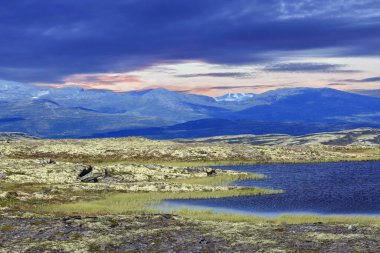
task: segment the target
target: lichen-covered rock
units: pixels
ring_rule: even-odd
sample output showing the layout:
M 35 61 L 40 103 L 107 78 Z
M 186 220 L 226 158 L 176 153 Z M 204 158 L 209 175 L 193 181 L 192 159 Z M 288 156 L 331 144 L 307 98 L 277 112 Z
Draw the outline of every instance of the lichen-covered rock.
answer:
M 92 216 L 67 216 L 58 218 L 38 215 L 32 213 L 16 214 L 11 217 L 0 215 L 0 252 L 159 252 L 271 252 L 380 252 L 380 227 L 373 225 L 360 226 L 354 231 L 349 230 L 346 225 L 307 224 L 292 225 L 282 224 L 238 223 L 188 220 L 178 216 L 167 214 L 137 215 L 105 215 L 96 217 Z
M 43 158 L 45 159 L 41 159 L 38 161 L 42 164 L 54 164 L 57 162 L 55 160 L 48 158 Z

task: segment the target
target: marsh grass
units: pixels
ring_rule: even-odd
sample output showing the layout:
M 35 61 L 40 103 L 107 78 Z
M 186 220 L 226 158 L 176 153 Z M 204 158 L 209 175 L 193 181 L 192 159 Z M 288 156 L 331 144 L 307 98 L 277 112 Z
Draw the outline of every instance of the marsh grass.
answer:
M 265 176 L 261 174 L 253 174 L 249 173 L 247 174 L 225 175 L 219 175 L 208 177 L 198 177 L 186 178 L 176 179 L 170 180 L 171 182 L 187 184 L 199 185 L 214 186 L 222 186 L 230 184 L 232 182 L 242 180 L 256 180 L 265 178 Z
M 246 214 L 234 214 L 230 213 L 216 212 L 212 210 L 204 210 L 182 209 L 178 209 L 174 213 L 187 218 L 198 220 L 208 221 L 227 222 L 236 222 L 259 223 L 287 224 L 311 224 L 315 223 L 338 224 L 357 224 L 376 225 L 380 225 L 380 217 L 370 216 L 329 216 L 307 215 L 285 215 L 277 217 L 272 218 L 268 218 L 254 215 Z
M 91 201 L 80 201 L 80 202 L 46 206 L 42 209 L 46 210 L 44 211 L 61 213 L 78 214 L 126 214 L 157 213 L 153 206 L 163 200 L 176 199 L 210 198 L 218 198 L 225 197 L 242 196 L 278 193 L 278 191 L 266 189 L 254 188 L 237 188 L 233 189 L 216 191 L 188 192 L 147 192 L 125 193 L 121 193 L 108 196 L 103 199 Z
M 268 194 L 276 194 L 281 192 L 276 190 L 256 188 L 234 188 L 229 190 L 190 192 L 146 192 L 118 193 L 106 196 L 101 199 L 89 201 L 81 201 L 73 203 L 57 204 L 52 204 L 38 207 L 41 212 L 55 213 L 57 215 L 95 215 L 118 214 L 156 214 L 161 212 L 154 207 L 163 200 L 178 199 L 215 198 Z M 314 223 L 337 224 L 347 224 L 380 225 L 380 217 L 370 216 L 329 216 L 307 215 L 285 215 L 273 218 L 269 218 L 247 214 L 240 214 L 217 212 L 210 210 L 176 209 L 168 213 L 195 220 L 221 222 L 239 222 L 252 223 L 275 224 L 310 224 Z M 259 179 L 265 176 L 258 174 L 240 174 L 238 175 L 220 175 L 209 177 L 196 178 L 174 179 L 169 181 L 177 183 L 213 186 L 226 185 L 236 180 L 253 179 Z

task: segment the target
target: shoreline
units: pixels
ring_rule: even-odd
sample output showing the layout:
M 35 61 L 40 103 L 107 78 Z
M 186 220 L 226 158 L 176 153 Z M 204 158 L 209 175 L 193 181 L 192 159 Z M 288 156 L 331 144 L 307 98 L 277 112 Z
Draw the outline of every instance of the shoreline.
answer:
M 61 252 L 98 252 L 131 251 L 144 252 L 195 249 L 192 251 L 255 252 L 258 248 L 267 251 L 284 251 L 334 249 L 336 243 L 342 243 L 348 252 L 361 246 L 375 253 L 380 242 L 380 219 L 372 217 L 329 217 L 305 216 L 285 216 L 274 219 L 264 219 L 253 215 L 217 214 L 208 210 L 199 212 L 183 209 L 177 212 L 160 212 L 147 208 L 147 204 L 156 203 L 168 196 L 172 198 L 208 197 L 220 197 L 272 193 L 278 192 L 262 189 L 225 186 L 229 182 L 241 179 L 257 179 L 263 177 L 242 172 L 215 169 L 216 176 L 207 176 L 210 168 L 203 162 L 186 160 L 202 160 L 220 157 L 218 163 L 225 165 L 228 158 L 252 158 L 279 157 L 288 161 L 298 156 L 310 158 L 309 163 L 319 157 L 348 157 L 379 159 L 380 148 L 365 148 L 366 152 L 350 148 L 348 154 L 341 152 L 336 153 L 317 147 L 292 147 L 288 153 L 286 148 L 266 147 L 262 149 L 247 145 L 179 145 L 173 142 L 160 142 L 140 140 L 102 140 L 98 142 L 93 140 L 57 141 L 34 140 L 0 143 L 0 252 L 47 252 L 52 249 Z M 85 181 L 77 175 L 90 165 L 92 169 Z M 135 161 L 145 156 L 145 164 L 139 164 Z M 162 161 L 161 166 L 151 162 L 153 158 Z

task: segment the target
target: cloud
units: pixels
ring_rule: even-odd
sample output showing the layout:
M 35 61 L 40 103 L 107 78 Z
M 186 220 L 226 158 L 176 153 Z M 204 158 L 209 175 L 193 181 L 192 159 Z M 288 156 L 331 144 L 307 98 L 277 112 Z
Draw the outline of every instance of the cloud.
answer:
M 342 83 L 330 83 L 326 85 L 329 86 L 347 86 L 352 84 Z
M 278 88 L 283 86 L 271 85 L 224 85 L 222 86 L 201 86 L 193 87 L 189 89 L 183 89 L 183 87 L 170 87 L 170 89 L 180 92 L 191 93 L 202 93 L 202 94 L 206 93 L 210 93 L 213 91 L 218 90 L 229 91 L 227 90 L 246 89 L 252 90 L 259 89 L 265 89 Z
M 80 75 L 75 75 L 65 79 L 65 83 L 89 84 L 94 83 L 92 84 L 112 85 L 116 83 L 143 83 L 142 79 L 138 78 L 139 77 L 123 74 L 108 74 L 100 75 L 102 74 L 89 75 L 84 74 Z
M 357 1 L 329 0 L 311 1 L 275 0 L 194 0 L 190 1 L 156 0 L 125 0 L 121 1 L 81 0 L 52 1 L 48 0 L 19 0 L 2 2 L 0 14 L 0 79 L 6 79 L 27 82 L 42 82 L 59 83 L 68 76 L 78 74 L 125 72 L 137 70 L 162 63 L 173 63 L 192 60 L 218 64 L 234 65 L 273 62 L 279 57 L 307 50 L 312 53 L 325 50 L 327 56 L 380 56 L 380 50 L 380 2 L 376 0 Z
M 342 81 L 353 82 L 365 83 L 370 82 L 380 82 L 380 76 L 376 77 L 372 77 L 361 79 L 346 79 Z
M 176 75 L 176 77 L 186 78 L 201 77 L 228 77 L 241 79 L 250 78 L 253 76 L 249 73 L 241 72 L 216 72 L 214 73 L 206 73 L 188 74 Z
M 341 69 L 341 68 L 346 66 L 344 65 L 338 64 L 316 63 L 278 63 L 280 64 L 275 64 L 266 66 L 263 70 L 269 72 L 293 72 L 314 73 L 353 73 L 359 72 L 361 71 L 353 70 L 349 70 Z

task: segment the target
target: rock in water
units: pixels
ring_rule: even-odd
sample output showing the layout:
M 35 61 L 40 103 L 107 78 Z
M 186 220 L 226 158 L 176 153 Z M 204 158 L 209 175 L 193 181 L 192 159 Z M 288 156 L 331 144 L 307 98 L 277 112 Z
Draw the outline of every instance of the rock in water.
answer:
M 212 169 L 210 168 L 206 170 L 207 176 L 213 176 L 217 174 L 215 169 Z

